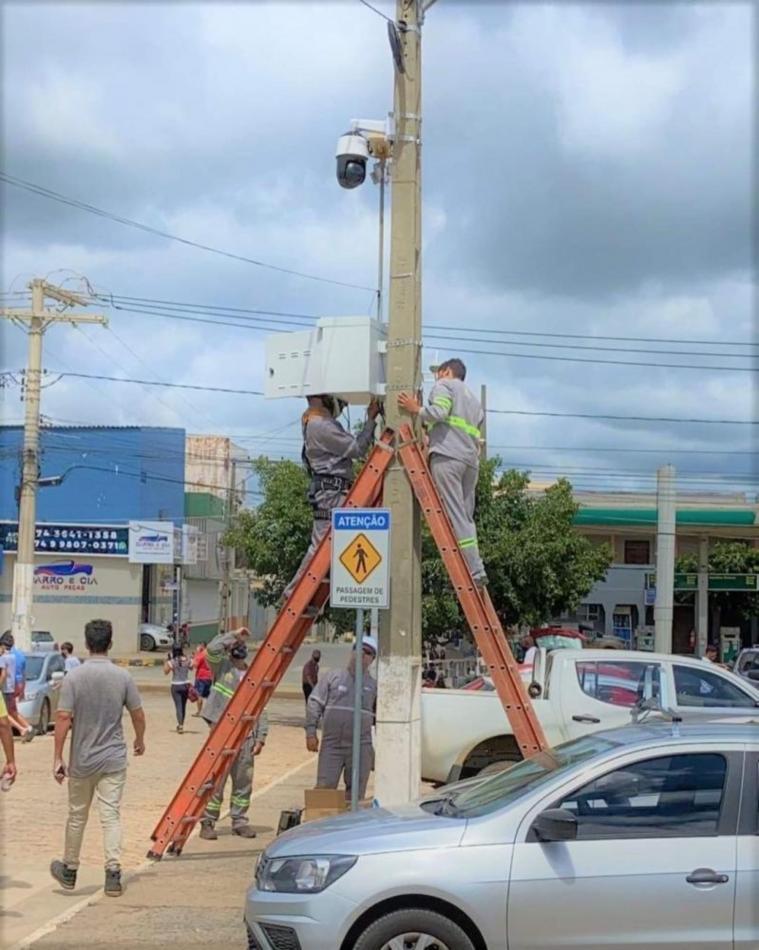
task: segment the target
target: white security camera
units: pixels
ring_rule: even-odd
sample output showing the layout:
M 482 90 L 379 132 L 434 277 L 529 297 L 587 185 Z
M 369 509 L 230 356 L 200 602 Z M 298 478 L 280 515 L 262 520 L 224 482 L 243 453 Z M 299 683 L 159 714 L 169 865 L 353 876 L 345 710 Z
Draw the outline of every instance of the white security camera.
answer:
M 352 189 L 361 185 L 365 181 L 367 164 L 370 154 L 368 142 L 363 135 L 352 132 L 341 136 L 338 141 L 336 155 L 336 173 L 338 182 L 344 189 Z

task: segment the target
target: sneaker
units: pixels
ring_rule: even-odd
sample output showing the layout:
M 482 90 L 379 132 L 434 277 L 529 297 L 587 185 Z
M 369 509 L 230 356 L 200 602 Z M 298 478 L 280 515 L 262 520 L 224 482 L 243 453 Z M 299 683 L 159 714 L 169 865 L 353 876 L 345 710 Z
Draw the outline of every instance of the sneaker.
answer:
M 488 584 L 488 580 L 487 575 L 483 573 L 472 578 L 477 589 L 482 589 L 486 588 Z
M 50 863 L 50 872 L 53 878 L 66 890 L 72 890 L 76 887 L 77 869 L 68 867 L 63 861 L 55 860 Z
M 201 823 L 201 827 L 199 836 L 201 839 L 214 841 L 218 839 L 218 835 L 215 829 L 214 822 L 207 820 L 203 820 Z
M 35 735 L 35 731 L 33 727 L 29 726 L 22 736 L 22 741 L 26 743 L 31 742 Z
M 105 876 L 104 892 L 108 896 L 115 897 L 123 895 L 123 888 L 121 878 L 121 869 L 117 868 L 111 869 L 106 867 Z
M 178 725 L 176 728 L 176 730 L 178 734 L 182 734 L 184 730 L 182 725 Z
M 232 825 L 232 833 L 239 836 L 250 839 L 254 838 L 258 835 L 249 822 L 239 822 Z

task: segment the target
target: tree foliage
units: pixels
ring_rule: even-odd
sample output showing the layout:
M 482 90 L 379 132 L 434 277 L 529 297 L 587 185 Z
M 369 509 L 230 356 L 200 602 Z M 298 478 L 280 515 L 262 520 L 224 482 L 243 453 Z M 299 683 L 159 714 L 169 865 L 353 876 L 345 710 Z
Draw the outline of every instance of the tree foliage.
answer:
M 574 610 L 596 582 L 603 577 L 611 562 L 609 547 L 595 545 L 573 528 L 573 518 L 578 509 L 569 481 L 561 480 L 540 494 L 528 492 L 529 477 L 527 473 L 510 470 L 497 475 L 501 459 L 493 458 L 481 463 L 477 494 L 476 518 L 480 548 L 489 578 L 489 592 L 502 622 L 507 625 L 525 624 L 538 625 L 566 611 Z M 431 636 L 462 625 L 463 621 L 433 541 L 427 536 L 424 543 L 423 589 L 425 634 Z
M 562 480 L 540 494 L 528 492 L 529 475 L 511 470 L 497 474 L 501 460 L 494 458 L 481 463 L 476 514 L 481 551 L 490 580 L 489 591 L 504 624 L 539 624 L 567 610 L 573 610 L 607 570 L 612 558 L 609 549 L 595 545 L 575 531 L 572 521 L 577 509 L 569 482 Z M 309 478 L 297 463 L 260 458 L 254 463 L 264 500 L 256 510 L 241 512 L 231 530 L 229 539 L 263 581 L 259 599 L 265 605 L 275 604 L 298 567 L 310 540 L 311 512 L 305 497 Z M 425 525 L 423 529 L 422 552 L 423 630 L 426 638 L 466 627 L 439 553 Z M 352 611 L 332 611 L 329 618 L 343 629 L 350 628 Z
M 713 573 L 728 574 L 759 574 L 759 549 L 751 546 L 749 542 L 737 541 L 719 541 L 710 546 L 708 562 L 709 571 Z M 723 612 L 737 615 L 740 619 L 749 620 L 753 616 L 759 615 L 759 593 L 735 591 L 731 592 L 712 592 L 709 596 L 710 606 L 719 608 Z M 684 573 L 696 573 L 698 569 L 698 557 L 694 554 L 685 554 L 677 558 L 676 571 Z

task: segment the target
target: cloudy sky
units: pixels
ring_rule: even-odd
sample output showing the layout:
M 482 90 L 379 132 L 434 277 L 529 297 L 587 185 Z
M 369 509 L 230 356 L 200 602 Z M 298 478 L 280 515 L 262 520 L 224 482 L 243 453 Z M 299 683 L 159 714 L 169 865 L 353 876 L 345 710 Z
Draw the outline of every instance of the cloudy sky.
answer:
M 509 465 L 530 467 L 540 479 L 565 471 L 579 487 L 653 486 L 650 473 L 667 461 L 678 466 L 681 490 L 717 489 L 721 478 L 754 493 L 752 426 L 596 418 L 610 416 L 751 421 L 757 342 L 752 321 L 753 26 L 750 3 L 459 3 L 441 0 L 429 11 L 424 29 L 424 321 L 429 355 L 463 352 L 473 386 L 488 384 L 489 424 L 489 443 Z M 383 19 L 356 0 L 334 3 L 68 3 L 4 2 L 2 36 L 4 173 L 124 217 L 258 261 L 368 288 L 376 285 L 377 197 L 374 185 L 343 192 L 334 178 L 334 144 L 352 117 L 383 117 L 392 105 L 392 66 Z M 80 288 L 83 274 L 97 291 L 182 305 L 132 303 L 131 311 L 109 309 L 110 329 L 55 327 L 45 337 L 45 366 L 51 370 L 260 390 L 265 332 L 290 327 L 238 317 L 245 326 L 211 326 L 196 319 L 220 320 L 220 306 L 312 315 L 367 314 L 373 302 L 370 291 L 295 277 L 186 246 L 5 184 L 2 290 L 20 292 L 33 274 Z M 300 403 L 63 378 L 44 393 L 44 416 L 67 422 L 180 425 L 191 431 L 232 435 L 251 452 L 297 456 Z M 17 372 L 25 363 L 23 335 L 5 323 L 2 366 Z M 6 421 L 22 418 L 17 387 L 1 391 Z M 373 0 L 380 11 L 393 14 L 390 0 Z

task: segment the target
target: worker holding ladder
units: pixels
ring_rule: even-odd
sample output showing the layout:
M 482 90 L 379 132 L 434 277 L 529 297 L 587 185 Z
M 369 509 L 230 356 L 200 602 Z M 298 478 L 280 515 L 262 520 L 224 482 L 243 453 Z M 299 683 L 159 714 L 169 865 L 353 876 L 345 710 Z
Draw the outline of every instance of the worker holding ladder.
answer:
M 466 366 L 459 358 L 452 358 L 438 366 L 435 373 L 436 382 L 430 394 L 427 407 L 423 407 L 412 393 L 401 393 L 398 398 L 399 407 L 420 420 L 427 427 L 429 435 L 429 464 L 431 474 L 449 517 L 460 548 L 476 585 L 483 588 L 488 581 L 479 551 L 474 516 L 476 487 L 478 479 L 481 444 L 481 430 L 484 414 L 481 404 L 465 384 Z
M 244 738 L 228 772 L 223 774 L 207 804 L 201 824 L 200 837 L 206 840 L 215 840 L 219 837 L 214 827 L 220 816 L 227 777 L 231 778 L 230 813 L 233 833 L 244 838 L 255 838 L 256 834 L 248 819 L 253 780 L 254 758 L 262 751 L 268 731 L 268 718 L 265 711 Z M 248 667 L 246 639 L 249 635 L 248 629 L 243 627 L 225 634 L 220 634 L 211 641 L 207 648 L 207 661 L 215 677 L 209 696 L 203 707 L 202 716 L 211 728 L 223 715 L 226 707 Z

